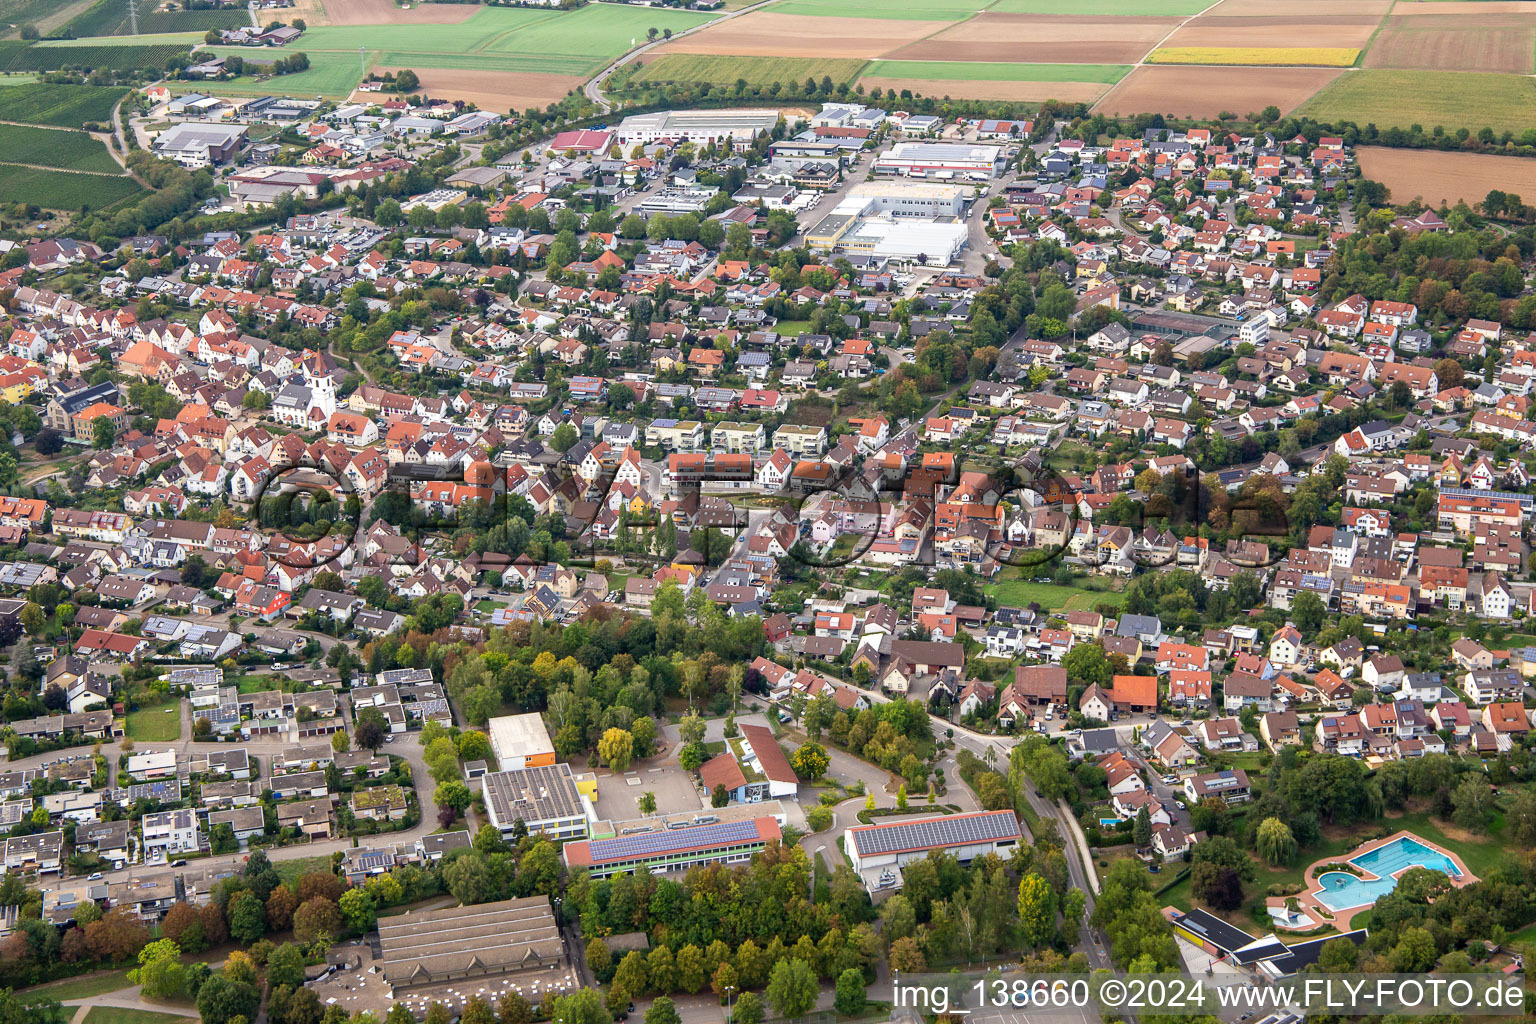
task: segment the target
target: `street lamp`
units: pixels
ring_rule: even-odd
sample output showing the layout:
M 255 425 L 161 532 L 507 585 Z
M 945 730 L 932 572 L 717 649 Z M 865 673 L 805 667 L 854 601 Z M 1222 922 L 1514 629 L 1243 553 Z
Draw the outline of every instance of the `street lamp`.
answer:
M 725 988 L 725 993 L 727 997 L 727 1013 L 726 1024 L 730 1024 L 732 1017 L 732 1011 L 731 998 L 732 994 L 735 990 L 735 986 L 728 984 Z

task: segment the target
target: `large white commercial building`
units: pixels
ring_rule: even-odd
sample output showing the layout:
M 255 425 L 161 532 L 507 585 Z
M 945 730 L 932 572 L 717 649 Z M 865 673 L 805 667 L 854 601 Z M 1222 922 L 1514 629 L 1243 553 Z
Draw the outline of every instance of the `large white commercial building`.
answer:
M 491 718 L 487 724 L 489 738 L 501 770 L 553 765 L 555 761 L 555 752 L 546 727 L 539 712 Z
M 870 891 L 900 886 L 900 870 L 905 864 L 925 858 L 933 850 L 943 850 L 965 863 L 994 852 L 1004 855 L 1023 840 L 1017 816 L 1012 810 L 998 810 L 848 827 L 845 834 L 845 849 L 851 866 L 860 873 Z
M 867 182 L 855 185 L 847 193 L 847 197 L 866 200 L 869 205 L 865 208 L 900 218 L 916 217 L 925 218 L 960 217 L 964 209 L 966 189 L 956 185 L 915 181 L 896 181 L 887 180 Z
M 686 142 L 702 146 L 714 142 L 729 141 L 735 148 L 746 148 L 757 135 L 772 131 L 779 119 L 779 111 L 772 109 L 726 109 L 722 110 L 673 110 L 627 116 L 614 131 L 615 140 L 627 152 L 632 145 L 672 144 Z
M 928 177 L 938 175 L 984 175 L 989 178 L 1000 174 L 1006 165 L 1007 157 L 1004 147 L 942 142 L 901 142 L 877 158 L 873 168 L 875 172 L 892 173 L 916 177 Z
M 945 266 L 955 262 L 968 240 L 968 230 L 964 222 L 953 217 L 939 219 L 921 212 L 926 207 L 942 207 L 945 201 L 943 196 L 911 196 L 910 214 L 898 214 L 903 196 L 894 192 L 873 192 L 863 195 L 851 194 L 806 234 L 807 245 L 814 250 L 866 255 L 900 263 Z M 884 186 L 872 185 L 872 189 L 881 190 Z
M 248 129 L 242 125 L 222 125 L 195 123 L 181 123 L 161 132 L 151 145 L 157 155 L 172 159 L 186 167 L 194 169 L 225 162 L 233 158 L 244 145 L 248 137 Z

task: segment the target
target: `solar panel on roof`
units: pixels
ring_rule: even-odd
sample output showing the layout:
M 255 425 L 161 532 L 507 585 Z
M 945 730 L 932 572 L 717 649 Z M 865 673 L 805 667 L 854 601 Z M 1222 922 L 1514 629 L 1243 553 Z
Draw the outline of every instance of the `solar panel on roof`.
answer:
M 961 846 L 1020 836 L 1017 818 L 1009 812 L 927 819 L 853 831 L 853 837 L 859 853 L 866 856 L 937 846 Z
M 741 842 L 747 842 L 760 838 L 756 821 L 746 820 L 672 830 L 661 833 L 640 834 L 590 841 L 589 850 L 594 863 L 616 860 L 626 860 L 661 855 L 682 850 Z

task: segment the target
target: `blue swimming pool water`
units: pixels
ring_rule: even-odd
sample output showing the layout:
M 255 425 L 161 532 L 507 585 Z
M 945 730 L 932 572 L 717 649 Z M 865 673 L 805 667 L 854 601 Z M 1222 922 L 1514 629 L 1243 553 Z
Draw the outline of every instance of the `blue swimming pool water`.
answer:
M 1338 911 L 1371 904 L 1396 887 L 1395 875 L 1408 868 L 1418 866 L 1443 872 L 1454 879 L 1461 875 L 1450 858 L 1410 837 L 1401 837 L 1391 843 L 1350 859 L 1349 863 L 1381 877 L 1373 880 L 1361 879 L 1345 872 L 1328 872 L 1318 877 L 1319 888 L 1315 895 L 1318 900 L 1332 910 Z

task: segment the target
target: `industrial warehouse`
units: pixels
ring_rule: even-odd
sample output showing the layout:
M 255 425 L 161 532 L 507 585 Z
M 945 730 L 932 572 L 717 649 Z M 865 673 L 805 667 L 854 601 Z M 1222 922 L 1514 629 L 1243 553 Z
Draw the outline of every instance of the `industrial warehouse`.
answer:
M 968 230 L 961 217 L 965 208 L 965 189 L 954 185 L 904 181 L 882 181 L 857 185 L 820 223 L 806 233 L 807 245 L 814 250 L 861 254 L 902 263 L 944 266 L 954 262 L 968 241 Z

